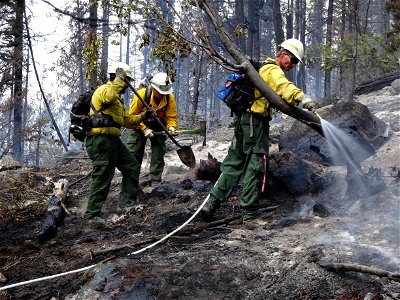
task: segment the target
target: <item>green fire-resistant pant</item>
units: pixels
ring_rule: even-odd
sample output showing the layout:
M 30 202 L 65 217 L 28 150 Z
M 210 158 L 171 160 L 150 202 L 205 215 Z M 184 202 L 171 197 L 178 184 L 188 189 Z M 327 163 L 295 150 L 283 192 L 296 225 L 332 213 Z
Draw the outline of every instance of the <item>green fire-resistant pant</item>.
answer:
M 120 203 L 130 205 L 135 203 L 137 194 L 138 184 L 136 171 L 138 163 L 122 142 L 119 137 L 108 135 L 96 135 L 87 137 L 85 145 L 88 155 L 92 162 L 93 171 L 92 172 L 92 182 L 90 187 L 89 198 L 87 208 L 83 218 L 91 218 L 96 216 L 100 216 L 102 207 L 107 197 L 116 167 L 123 175 L 120 197 Z
M 258 208 L 261 189 L 267 166 L 268 145 L 269 123 L 268 119 L 254 114 L 246 113 L 236 120 L 233 139 L 227 155 L 222 164 L 221 169 L 222 173 L 213 189 L 211 190 L 209 199 L 206 204 L 209 208 L 214 209 L 227 200 L 237 186 L 241 178 L 243 178 L 243 193 L 239 201 L 242 216 L 251 216 L 255 214 Z
M 165 165 L 164 158 L 166 151 L 165 140 L 166 142 L 166 135 L 156 135 L 150 139 L 151 145 L 151 153 L 150 168 L 149 173 L 151 181 L 162 181 L 162 175 Z M 127 147 L 136 159 L 138 163 L 137 167 L 137 180 L 139 180 L 140 170 L 143 158 L 147 139 L 141 130 L 130 130 L 130 132 L 127 143 Z

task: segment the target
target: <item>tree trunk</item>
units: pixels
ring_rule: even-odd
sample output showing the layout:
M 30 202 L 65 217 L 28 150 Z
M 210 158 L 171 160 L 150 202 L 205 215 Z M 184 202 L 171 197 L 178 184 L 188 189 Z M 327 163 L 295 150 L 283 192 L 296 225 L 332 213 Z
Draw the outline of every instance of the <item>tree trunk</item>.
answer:
M 245 18 L 244 13 L 244 0 L 235 0 L 235 22 L 236 26 L 240 26 L 240 28 L 243 28 L 244 26 L 244 22 Z M 240 34 L 236 39 L 237 44 L 239 48 L 244 52 L 242 53 L 246 53 L 245 44 L 245 38 L 243 34 Z
M 130 65 L 130 43 L 130 28 L 131 28 L 130 24 L 131 16 L 129 15 L 128 21 L 128 25 L 126 41 L 126 53 L 125 62 L 129 67 Z M 131 91 L 129 90 L 127 90 L 124 94 L 123 96 L 125 105 L 130 106 L 130 99 L 134 98 L 130 96 Z
M 109 22 L 110 6 L 109 2 L 106 1 L 105 5 L 103 8 L 103 13 L 102 20 L 103 18 L 102 35 L 102 41 L 103 39 L 102 48 L 102 53 L 100 63 L 100 81 L 103 82 L 107 82 L 108 78 L 108 72 L 107 74 L 108 66 L 108 37 L 110 29 L 109 26 Z
M 23 76 L 22 72 L 23 54 L 23 13 L 25 5 L 25 0 L 16 0 L 16 4 L 15 8 L 16 14 L 13 36 L 14 34 L 14 51 L 13 55 L 14 73 L 14 102 L 13 100 L 14 107 L 13 111 L 14 115 L 13 122 L 13 159 L 19 162 L 22 162 L 23 149 L 22 148 L 22 117 L 23 99 L 22 80 Z
M 26 128 L 27 120 L 28 99 L 28 78 L 30 77 L 26 76 L 25 85 L 24 101 L 23 106 L 23 113 L 22 124 L 22 128 Z M 30 60 L 30 58 L 29 51 L 27 51 L 26 74 L 29 74 Z M 22 153 L 24 153 L 25 145 L 25 138 L 26 134 L 25 134 L 21 136 L 21 141 Z M 22 155 L 22 159 L 24 156 L 25 155 Z M 24 161 L 27 159 L 23 159 Z
M 293 15 L 295 15 L 295 10 L 294 1 L 296 0 L 291 0 L 289 1 L 288 2 L 288 9 L 286 17 L 286 26 L 287 38 L 292 38 L 296 37 L 294 30 L 294 22 Z M 287 78 L 292 81 L 295 82 L 296 78 L 296 69 L 294 68 L 287 72 Z
M 298 15 L 299 19 L 297 23 L 298 23 L 299 29 L 299 38 L 301 42 L 305 45 L 306 23 L 306 14 L 307 16 L 306 7 L 306 0 L 299 0 L 299 13 Z M 296 85 L 306 93 L 307 92 L 306 85 L 306 71 L 305 64 L 301 63 L 302 64 L 299 64 L 296 81 Z
M 280 4 L 280 0 L 273 0 L 273 16 L 274 28 L 276 44 L 280 45 L 285 39 L 283 28 L 283 22 L 282 17 Z
M 84 64 L 82 54 L 78 57 L 80 58 L 78 63 L 79 77 L 79 94 L 82 94 L 84 91 L 84 85 L 85 81 L 83 64 Z M 77 33 L 78 39 L 78 49 L 79 53 L 82 53 L 83 49 L 82 31 L 82 27 L 81 22 L 78 22 L 78 35 Z M 84 13 L 82 9 L 80 9 L 80 0 L 77 0 L 77 9 L 79 13 L 78 17 L 82 18 Z
M 346 27 L 346 0 L 341 0 L 341 11 L 342 9 L 341 17 L 341 21 L 340 36 L 341 40 L 344 40 L 345 31 Z M 341 66 L 339 68 L 339 88 L 340 94 L 344 94 L 345 87 L 344 72 L 344 68 L 345 67 Z
M 201 74 L 202 76 L 201 70 L 203 59 L 203 53 L 201 49 L 197 51 L 201 53 L 197 53 L 195 61 L 195 69 L 193 70 L 194 76 L 193 88 L 193 93 L 192 112 L 193 116 L 195 116 L 197 112 L 199 101 L 199 96 L 200 92 L 199 87 L 200 89 L 200 82 Z M 191 125 L 194 126 L 195 124 L 194 119 Z
M 259 29 L 259 20 L 260 10 L 262 6 L 263 1 L 257 0 L 248 1 L 248 21 L 249 25 L 247 43 L 247 50 L 246 54 L 254 60 L 259 62 L 260 58 L 260 54 L 259 43 L 260 38 Z
M 352 12 L 351 16 L 353 27 L 352 25 L 353 45 L 352 49 L 353 53 L 352 65 L 351 74 L 352 74 L 350 84 L 350 89 L 348 97 L 348 101 L 353 101 L 353 95 L 356 83 L 356 69 L 358 45 L 358 25 L 359 25 L 357 20 L 359 4 L 358 0 L 355 0 L 350 7 L 352 8 Z
M 179 109 L 180 103 L 180 95 L 181 85 L 182 75 L 181 64 L 181 60 L 177 60 L 176 71 L 177 69 L 177 74 L 179 74 L 177 77 L 178 80 L 175 83 L 175 88 L 174 93 L 177 109 L 179 115 L 179 113 L 180 107 Z
M 36 142 L 35 153 L 35 166 L 38 167 L 39 167 L 40 163 L 40 146 L 42 134 L 42 121 L 41 123 L 42 113 L 41 106 L 40 104 L 39 118 L 38 129 Z
M 91 0 L 91 5 L 89 9 L 89 41 L 90 45 L 94 46 L 96 44 L 95 42 L 97 38 L 97 7 L 98 1 L 96 0 Z M 89 63 L 92 67 L 93 68 L 89 68 L 90 73 L 90 77 L 89 82 L 90 82 L 90 86 L 95 88 L 98 85 L 97 80 L 97 69 L 96 65 L 97 65 L 95 61 L 90 61 L 89 59 Z M 93 60 L 98 58 L 98 53 L 97 53 L 90 58 Z M 93 49 L 93 51 L 97 51 L 97 49 Z
M 333 0 L 329 0 L 328 3 L 328 13 L 327 22 L 326 41 L 326 45 L 329 47 L 332 43 L 332 33 L 333 13 Z M 325 97 L 329 96 L 331 92 L 331 70 L 326 70 L 325 73 L 324 94 Z

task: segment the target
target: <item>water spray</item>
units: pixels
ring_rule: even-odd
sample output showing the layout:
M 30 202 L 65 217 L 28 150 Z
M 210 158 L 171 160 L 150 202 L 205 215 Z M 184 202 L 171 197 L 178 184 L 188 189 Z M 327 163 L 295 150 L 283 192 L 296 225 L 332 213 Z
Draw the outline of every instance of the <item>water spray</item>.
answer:
M 323 135 L 340 153 L 341 151 L 347 163 L 348 174 L 353 174 L 362 175 L 361 167 L 360 165 L 353 156 L 348 147 L 346 147 L 345 142 L 337 135 L 332 132 L 329 128 L 334 127 L 325 120 L 319 114 L 315 108 L 310 111 L 320 119 L 323 132 Z

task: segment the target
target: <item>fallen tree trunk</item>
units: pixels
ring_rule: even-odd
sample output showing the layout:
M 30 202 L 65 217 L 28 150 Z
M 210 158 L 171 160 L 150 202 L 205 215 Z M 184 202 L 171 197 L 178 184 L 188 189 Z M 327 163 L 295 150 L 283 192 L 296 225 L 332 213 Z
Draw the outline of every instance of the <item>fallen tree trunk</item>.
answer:
M 379 90 L 386 86 L 390 85 L 393 81 L 400 78 L 400 71 L 384 74 L 371 80 L 362 83 L 355 88 L 354 93 L 356 95 L 360 95 L 368 93 Z
M 39 242 L 43 242 L 52 238 L 56 235 L 58 226 L 62 221 L 64 213 L 70 214 L 64 204 L 64 201 L 67 195 L 69 186 L 67 179 L 61 179 L 55 184 L 55 188 L 53 190 L 53 194 L 50 199 L 48 204 L 46 217 L 41 226 L 38 235 Z
M 386 277 L 394 281 L 399 282 L 400 282 L 400 273 L 395 273 L 380 269 L 357 264 L 339 263 L 329 263 L 327 264 L 320 264 L 320 266 L 330 271 L 349 271 L 365 273 L 375 275 L 381 277 Z

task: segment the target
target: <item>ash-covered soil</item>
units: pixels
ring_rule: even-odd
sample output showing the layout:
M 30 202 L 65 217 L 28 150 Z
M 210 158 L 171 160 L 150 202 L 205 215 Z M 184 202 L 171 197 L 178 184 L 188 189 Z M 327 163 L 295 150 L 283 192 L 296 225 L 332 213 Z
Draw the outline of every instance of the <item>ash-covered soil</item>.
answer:
M 0 288 L 12 284 L 92 266 L 87 270 L 0 291 L 0 299 L 277 299 L 400 299 L 400 281 L 367 273 L 329 270 L 323 266 L 332 263 L 347 263 L 375 268 L 398 274 L 400 270 L 399 185 L 400 132 L 398 128 L 392 128 L 391 138 L 371 157 L 361 163 L 366 172 L 369 167 L 381 168 L 386 187 L 380 192 L 362 199 L 343 200 L 346 189 L 346 167 L 325 167 L 325 174 L 333 179 L 322 189 L 294 197 L 270 178 L 268 193 L 260 200 L 264 211 L 256 221 L 243 224 L 239 218 L 238 200 L 240 185 L 233 197 L 217 211 L 214 222 L 207 224 L 197 217 L 181 230 L 163 242 L 136 254 L 141 249 L 154 243 L 181 225 L 195 213 L 206 197 L 214 182 L 195 180 L 194 173 L 181 164 L 175 151 L 169 152 L 166 158 L 167 164 L 163 184 L 155 188 L 149 188 L 146 183 L 146 171 L 141 178 L 142 192 L 136 205 L 125 211 L 118 211 L 116 206 L 121 177 L 117 173 L 104 208 L 105 222 L 88 222 L 81 218 L 87 199 L 90 177 L 85 177 L 91 169 L 89 160 L 83 157 L 84 151 L 59 160 L 56 166 L 50 169 L 25 167 L 0 172 L 1 191 L 0 206 Z M 72 184 L 65 202 L 70 214 L 66 215 L 55 236 L 42 243 L 38 242 L 38 233 L 46 213 L 46 206 L 52 192 L 51 178 L 54 182 L 64 177 Z M 205 148 L 199 142 L 192 147 L 198 160 L 207 158 L 208 151 L 221 161 L 226 154 L 232 132 L 227 127 L 209 134 Z M 399 98 L 381 91 L 379 95 L 372 94 L 368 100 L 391 97 L 398 102 Z M 391 107 L 389 123 L 397 124 Z M 273 144 L 270 150 L 277 151 Z

